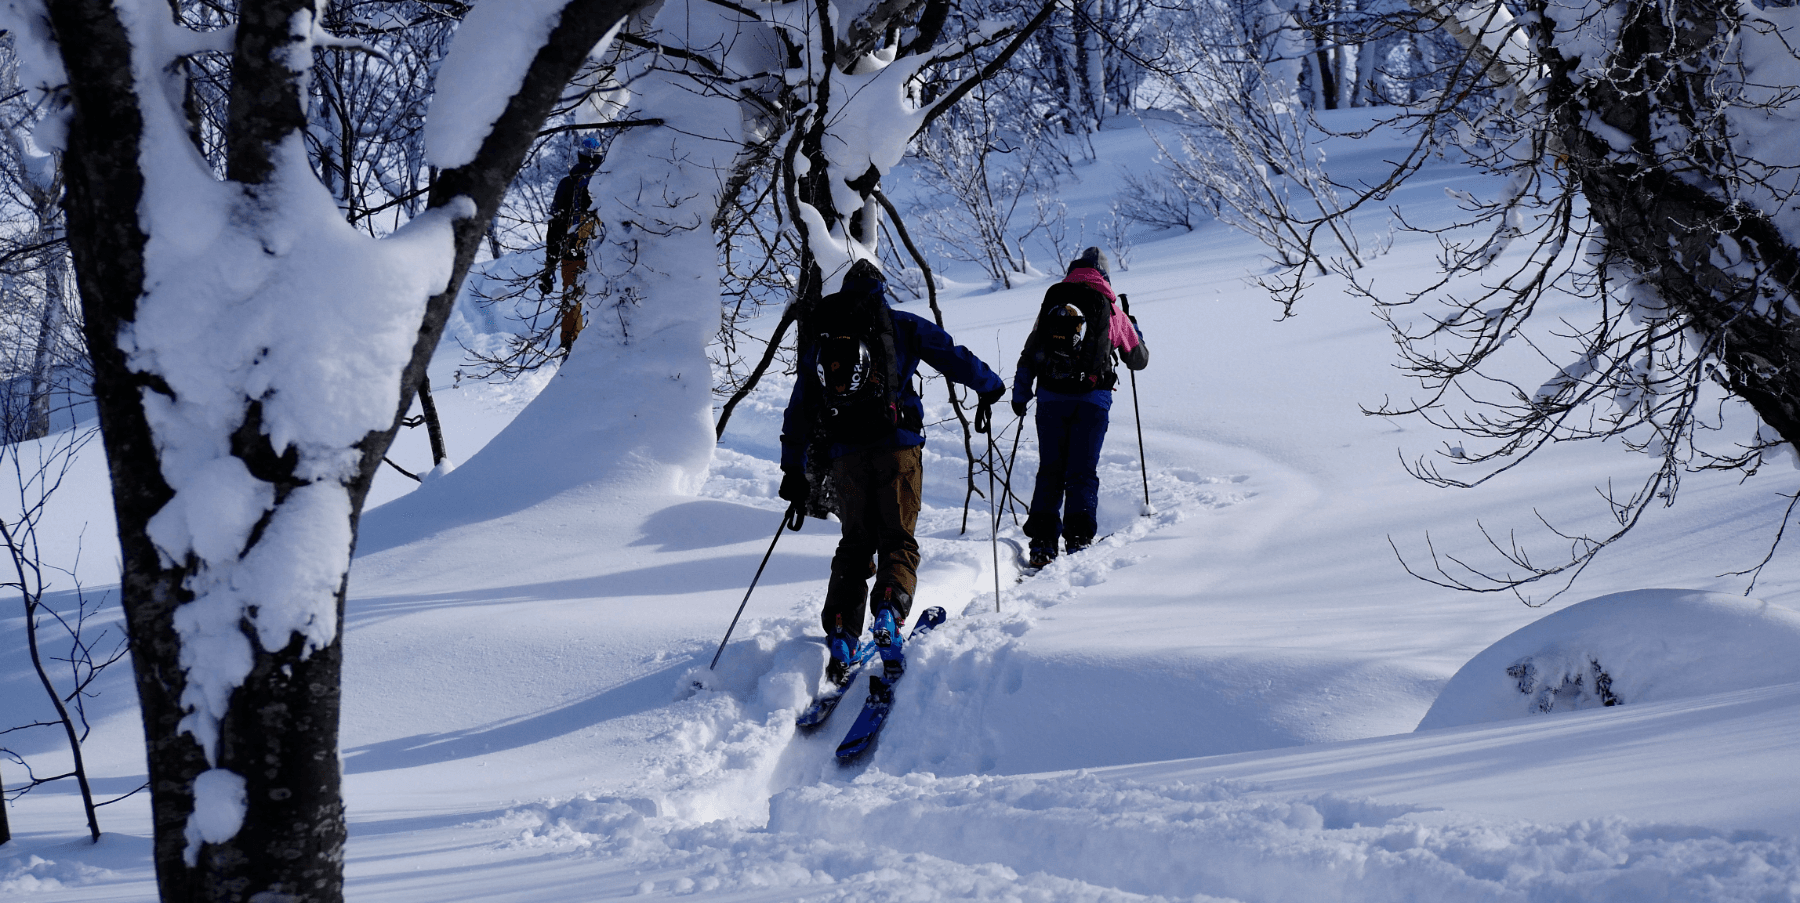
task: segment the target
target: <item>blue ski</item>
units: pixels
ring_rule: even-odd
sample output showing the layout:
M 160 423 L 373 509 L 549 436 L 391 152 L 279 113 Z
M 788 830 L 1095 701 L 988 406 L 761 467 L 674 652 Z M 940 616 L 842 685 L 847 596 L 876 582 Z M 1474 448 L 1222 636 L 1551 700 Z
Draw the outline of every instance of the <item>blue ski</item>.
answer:
M 837 748 L 836 755 L 841 764 L 848 764 L 862 755 L 874 745 L 891 709 L 893 700 L 893 687 L 904 673 L 903 668 L 897 674 L 871 674 L 868 698 L 842 743 Z M 934 606 L 924 611 L 907 637 L 908 645 L 944 622 L 946 615 L 942 608 Z
M 877 654 L 877 648 L 874 643 L 865 639 L 860 648 L 856 659 L 850 664 L 848 673 L 842 685 L 829 685 L 796 720 L 796 727 L 803 732 L 809 732 L 825 724 L 866 666 Z

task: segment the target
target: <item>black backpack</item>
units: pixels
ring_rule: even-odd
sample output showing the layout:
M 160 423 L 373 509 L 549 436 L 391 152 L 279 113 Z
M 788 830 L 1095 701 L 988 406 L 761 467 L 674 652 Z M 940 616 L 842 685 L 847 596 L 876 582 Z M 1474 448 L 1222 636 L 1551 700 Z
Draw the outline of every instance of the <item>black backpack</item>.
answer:
M 902 388 L 900 384 L 892 313 L 878 294 L 859 291 L 842 291 L 823 297 L 802 325 L 804 337 L 813 345 L 815 365 L 812 373 L 800 375 L 815 381 L 813 421 L 822 438 L 829 442 L 857 445 L 872 445 L 891 441 L 895 427 L 919 430 L 918 416 L 901 404 Z
M 1080 394 L 1098 389 L 1112 389 L 1118 380 L 1112 366 L 1109 329 L 1111 316 L 1110 304 L 1102 294 L 1085 285 L 1065 282 L 1055 284 L 1047 292 L 1025 353 L 1041 387 L 1064 394 Z

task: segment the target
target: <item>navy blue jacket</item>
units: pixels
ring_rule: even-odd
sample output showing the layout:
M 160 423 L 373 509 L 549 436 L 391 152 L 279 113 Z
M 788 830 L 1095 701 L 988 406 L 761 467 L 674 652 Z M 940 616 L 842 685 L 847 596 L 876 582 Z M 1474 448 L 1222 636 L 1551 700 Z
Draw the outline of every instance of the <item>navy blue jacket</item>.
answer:
M 913 388 L 913 378 L 921 360 L 950 379 L 974 390 L 978 394 L 1004 390 L 1003 380 L 964 346 L 956 345 L 950 335 L 934 323 L 914 314 L 890 308 L 895 331 L 896 371 L 900 382 L 898 400 L 901 409 L 914 415 L 902 419 L 922 421 L 922 402 Z M 812 374 L 816 366 L 816 351 L 810 346 L 802 352 L 794 388 L 783 418 L 781 466 L 785 472 L 798 472 L 804 468 L 813 426 L 808 417 L 814 393 L 820 391 Z M 883 445 L 896 449 L 924 445 L 923 434 L 896 427 L 892 439 Z M 858 447 L 835 443 L 829 452 L 834 460 Z

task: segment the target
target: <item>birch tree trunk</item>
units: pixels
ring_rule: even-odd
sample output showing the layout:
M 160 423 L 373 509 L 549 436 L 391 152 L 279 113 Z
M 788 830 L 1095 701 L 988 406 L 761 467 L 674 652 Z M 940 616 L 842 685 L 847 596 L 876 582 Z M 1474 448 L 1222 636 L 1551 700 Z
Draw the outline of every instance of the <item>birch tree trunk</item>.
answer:
M 60 241 L 61 212 L 49 204 L 40 213 L 53 228 L 39 230 L 34 240 L 47 246 L 38 254 L 38 268 L 43 277 L 44 289 L 37 325 L 37 334 L 29 377 L 29 397 L 24 439 L 37 439 L 49 434 L 52 396 L 58 386 L 56 373 L 67 325 L 67 302 L 63 293 L 66 268 L 66 250 Z

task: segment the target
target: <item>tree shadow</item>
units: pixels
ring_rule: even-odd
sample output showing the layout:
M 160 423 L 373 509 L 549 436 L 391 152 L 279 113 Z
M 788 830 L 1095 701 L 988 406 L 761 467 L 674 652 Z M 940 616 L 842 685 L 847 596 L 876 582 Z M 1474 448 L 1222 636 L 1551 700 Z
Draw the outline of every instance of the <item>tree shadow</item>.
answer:
M 695 500 L 659 510 L 648 516 L 642 523 L 643 534 L 630 546 L 657 546 L 657 551 L 672 552 L 727 546 L 759 539 L 770 540 L 783 517 L 782 513 L 716 500 Z
M 31 722 L 53 721 L 57 716 L 26 653 L 27 642 L 24 618 L 16 594 L 0 603 L 0 648 L 9 651 L 0 657 L 0 731 Z M 114 649 L 125 638 L 116 585 L 47 592 L 42 599 L 46 608 L 73 615 L 84 592 L 89 601 L 102 600 L 84 627 L 82 635 L 100 657 Z M 97 725 L 138 707 L 129 654 L 108 667 L 89 688 L 94 693 L 83 701 L 90 724 Z M 46 613 L 39 618 L 39 638 L 47 670 L 61 693 L 67 693 L 72 684 L 67 658 L 71 644 L 68 634 Z M 18 732 L 0 739 L 0 743 L 24 755 L 48 753 L 66 755 L 66 741 L 60 727 Z
M 426 766 L 526 747 L 585 729 L 603 722 L 645 712 L 669 703 L 676 674 L 692 666 L 698 658 L 685 658 L 664 669 L 652 672 L 577 702 L 529 716 L 457 731 L 421 734 L 349 748 L 342 753 L 345 774 L 360 774 Z
M 620 603 L 639 598 L 687 595 L 746 588 L 762 558 L 761 554 L 741 554 L 696 561 L 677 562 L 587 577 L 457 591 L 351 597 L 347 604 L 347 626 L 360 627 L 420 610 L 457 606 L 588 600 L 597 604 Z M 758 586 L 775 586 L 820 581 L 829 570 L 830 556 L 779 552 L 769 559 Z

